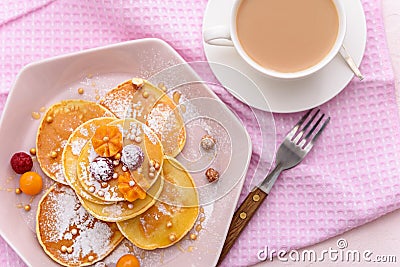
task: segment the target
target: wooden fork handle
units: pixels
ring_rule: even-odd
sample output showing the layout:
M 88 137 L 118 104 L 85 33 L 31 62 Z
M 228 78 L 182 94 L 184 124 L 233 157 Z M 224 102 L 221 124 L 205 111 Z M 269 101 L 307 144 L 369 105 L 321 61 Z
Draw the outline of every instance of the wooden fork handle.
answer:
M 220 265 L 230 250 L 234 243 L 255 213 L 267 196 L 267 194 L 259 188 L 257 186 L 253 191 L 248 194 L 246 198 L 234 214 L 231 222 L 225 242 L 223 246 L 221 254 L 218 261 L 217 266 Z

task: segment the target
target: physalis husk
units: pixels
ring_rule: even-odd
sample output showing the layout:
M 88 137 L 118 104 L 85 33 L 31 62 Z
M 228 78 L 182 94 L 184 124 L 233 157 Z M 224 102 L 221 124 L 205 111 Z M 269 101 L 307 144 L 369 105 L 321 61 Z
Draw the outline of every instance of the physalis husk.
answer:
M 146 193 L 131 177 L 129 173 L 130 172 L 125 172 L 118 176 L 118 188 L 119 190 L 127 201 L 132 202 L 136 200 L 137 199 L 143 199 L 146 197 Z
M 122 134 L 117 126 L 101 125 L 96 131 L 94 135 L 91 140 L 94 149 L 97 154 L 103 157 L 111 157 L 115 155 L 122 150 Z

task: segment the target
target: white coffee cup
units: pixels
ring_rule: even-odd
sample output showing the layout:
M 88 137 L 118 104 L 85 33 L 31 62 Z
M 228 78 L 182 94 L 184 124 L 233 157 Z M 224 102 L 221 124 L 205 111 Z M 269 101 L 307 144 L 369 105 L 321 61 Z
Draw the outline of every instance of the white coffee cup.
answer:
M 275 78 L 286 79 L 292 79 L 306 77 L 316 72 L 321 69 L 333 60 L 333 59 L 338 53 L 343 43 L 346 32 L 346 16 L 344 7 L 341 1 L 344 0 L 331 0 L 336 8 L 338 16 L 338 32 L 334 44 L 329 52 L 316 64 L 308 68 L 294 72 L 282 72 L 267 68 L 260 65 L 249 56 L 242 47 L 238 38 L 237 29 L 237 22 L 236 22 L 238 10 L 242 1 L 252 1 L 250 0 L 235 0 L 232 10 L 229 25 L 219 25 L 208 28 L 204 30 L 203 35 L 204 40 L 208 45 L 225 46 L 233 46 L 244 61 L 252 67 L 261 73 Z

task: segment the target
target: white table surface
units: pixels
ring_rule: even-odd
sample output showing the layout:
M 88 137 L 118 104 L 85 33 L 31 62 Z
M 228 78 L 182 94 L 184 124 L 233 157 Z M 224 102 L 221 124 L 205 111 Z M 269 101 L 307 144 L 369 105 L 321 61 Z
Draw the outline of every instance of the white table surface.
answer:
M 380 255 L 395 255 L 397 262 L 393 263 L 384 263 L 372 262 L 368 263 L 361 261 L 358 263 L 352 262 L 330 261 L 328 258 L 321 262 L 308 261 L 296 262 L 291 261 L 285 262 L 280 261 L 276 258 L 271 261 L 269 260 L 260 263 L 254 266 L 261 267 L 267 267 L 294 266 L 298 267 L 313 266 L 321 266 L 325 267 L 336 266 L 369 266 L 373 267 L 378 266 L 400 266 L 400 209 L 379 218 L 374 221 L 313 246 L 306 248 L 308 250 L 315 250 L 318 256 L 324 250 L 329 250 L 329 248 L 338 249 L 337 244 L 337 240 L 343 238 L 347 241 L 348 247 L 344 250 L 357 250 L 361 252 L 368 250 L 373 251 L 372 257 Z M 383 6 L 383 11 L 389 49 L 391 56 L 396 79 L 396 91 L 400 92 L 400 0 L 382 0 Z M 397 99 L 400 106 L 400 97 L 398 92 Z

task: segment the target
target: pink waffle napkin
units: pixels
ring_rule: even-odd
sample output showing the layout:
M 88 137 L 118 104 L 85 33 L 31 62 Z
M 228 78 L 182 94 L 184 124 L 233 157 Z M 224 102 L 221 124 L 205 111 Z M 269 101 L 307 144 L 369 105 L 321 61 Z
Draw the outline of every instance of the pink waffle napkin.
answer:
M 283 174 L 277 182 L 266 202 L 259 210 L 230 252 L 224 263 L 225 266 L 246 266 L 258 262 L 257 251 L 267 246 L 271 249 L 298 248 L 313 244 L 365 223 L 400 207 L 400 135 L 400 123 L 396 101 L 394 81 L 385 37 L 380 0 L 363 0 L 368 29 L 367 47 L 361 68 L 367 79 L 362 82 L 353 80 L 342 93 L 321 107 L 333 119 L 313 150 L 301 165 Z M 6 97 L 17 74 L 25 64 L 47 57 L 128 40 L 149 37 L 157 37 L 166 40 L 188 61 L 205 60 L 202 44 L 201 27 L 203 15 L 207 1 L 163 0 L 116 1 L 108 0 L 45 0 L 15 1 L 0 1 L 0 113 L 3 108 Z M 282 139 L 302 114 L 275 114 L 278 142 Z M 4 241 L 0 240 L 0 266 L 23 266 L 23 262 Z M 244 198 L 251 179 L 247 177 L 240 201 Z M 259 146 L 260 139 L 250 131 L 254 147 Z M 221 96 L 232 108 L 236 99 Z M 249 173 L 255 170 L 254 154 Z

